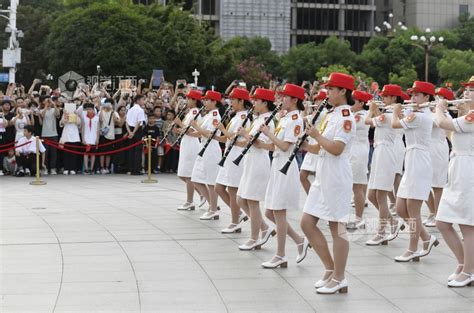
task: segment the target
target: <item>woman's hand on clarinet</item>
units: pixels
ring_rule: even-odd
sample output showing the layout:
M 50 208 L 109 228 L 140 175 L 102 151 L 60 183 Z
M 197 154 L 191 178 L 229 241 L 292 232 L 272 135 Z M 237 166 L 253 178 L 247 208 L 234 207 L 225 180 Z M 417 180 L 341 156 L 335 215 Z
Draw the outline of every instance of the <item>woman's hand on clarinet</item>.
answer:
M 305 129 L 305 133 L 309 136 L 315 138 L 320 134 L 318 130 L 310 123 L 307 122 L 306 125 Z
M 259 128 L 260 131 L 264 134 L 268 136 L 270 133 L 270 128 L 266 125 L 262 124 Z

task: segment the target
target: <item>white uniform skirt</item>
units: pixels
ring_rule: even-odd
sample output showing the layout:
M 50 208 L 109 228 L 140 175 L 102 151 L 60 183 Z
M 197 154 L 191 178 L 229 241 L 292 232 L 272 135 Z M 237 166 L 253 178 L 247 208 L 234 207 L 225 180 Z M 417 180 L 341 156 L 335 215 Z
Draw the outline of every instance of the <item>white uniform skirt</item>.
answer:
M 304 212 L 311 215 L 327 221 L 348 222 L 351 210 L 352 184 L 352 170 L 349 158 L 334 157 L 327 154 L 325 156 L 321 156 L 317 167 L 315 180 L 311 187 L 304 206 Z
M 243 175 L 242 175 L 238 190 L 237 195 L 244 199 L 256 201 L 264 201 L 267 187 L 270 176 L 271 165 L 268 150 L 256 149 L 251 148 L 244 158 L 243 163 Z
M 210 185 L 215 185 L 216 179 L 219 169 L 218 163 L 221 159 L 222 153 L 219 144 L 216 140 L 212 140 L 204 153 L 203 157 L 197 157 L 194 166 L 191 178 L 192 182 L 200 183 Z M 199 146 L 199 152 L 205 143 L 205 141 Z
M 398 174 L 402 175 L 403 173 L 404 162 L 405 154 L 406 150 L 402 139 L 398 137 L 395 141 L 394 148 L 395 155 L 396 169 L 396 174 Z
M 304 170 L 315 173 L 316 169 L 319 156 L 317 154 L 309 153 L 310 152 L 306 153 L 302 164 L 300 170 Z
M 287 153 L 277 152 L 273 159 L 270 172 L 270 178 L 266 189 L 264 207 L 271 210 L 295 210 L 299 209 L 299 197 L 300 189 L 299 172 L 296 159 L 293 160 L 286 175 L 285 175 L 279 171 L 286 163 L 293 149 L 293 144 Z
M 352 145 L 351 152 L 351 160 L 350 158 L 351 163 L 353 180 L 353 184 L 360 184 L 367 185 L 368 181 L 368 171 L 369 149 L 369 143 L 365 141 L 366 142 L 356 142 Z
M 379 190 L 392 191 L 396 172 L 396 162 L 394 149 L 390 145 L 386 144 L 380 144 L 375 147 L 372 158 L 371 169 L 368 186 L 368 189 Z
M 193 137 L 186 135 L 183 136 L 180 146 L 179 160 L 177 174 L 180 177 L 191 177 L 197 155 L 199 151 L 200 147 L 200 143 L 198 138 Z
M 242 163 L 238 166 L 232 162 L 241 154 L 243 148 L 236 146 L 234 146 L 230 152 L 223 167 L 218 166 L 218 174 L 216 179 L 216 183 L 226 186 L 231 187 L 235 187 L 235 188 L 239 187 L 239 186 L 243 171 L 243 165 Z
M 407 150 L 405 158 L 405 170 L 398 190 L 397 197 L 408 199 L 413 199 L 426 201 L 428 199 L 431 188 L 431 184 L 433 173 L 433 168 L 431 162 L 430 152 L 426 149 L 411 148 Z
M 432 166 L 434 170 L 433 173 L 431 186 L 438 188 L 444 188 L 447 183 L 448 176 L 449 158 L 449 147 L 446 139 L 444 142 L 432 141 L 432 144 L 430 146 L 430 151 L 432 162 Z
M 449 223 L 474 226 L 474 155 L 456 155 L 451 158 L 449 165 L 448 178 L 448 182 L 444 189 L 436 218 L 437 220 Z

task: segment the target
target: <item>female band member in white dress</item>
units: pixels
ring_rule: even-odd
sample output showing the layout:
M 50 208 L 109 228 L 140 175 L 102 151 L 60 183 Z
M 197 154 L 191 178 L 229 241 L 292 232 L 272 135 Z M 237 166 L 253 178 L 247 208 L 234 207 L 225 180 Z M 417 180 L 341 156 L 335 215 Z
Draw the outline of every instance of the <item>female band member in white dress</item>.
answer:
M 217 194 L 214 189 L 216 179 L 218 172 L 218 164 L 222 155 L 218 140 L 212 139 L 202 157 L 197 157 L 192 173 L 191 180 L 201 195 L 205 197 L 209 205 L 208 211 L 199 218 L 203 220 L 219 219 L 219 211 L 217 205 Z M 208 90 L 203 98 L 205 107 L 208 112 L 203 118 L 201 122 L 193 121 L 191 123 L 192 127 L 197 131 L 191 135 L 201 137 L 201 144 L 199 150 L 203 148 L 207 141 L 221 121 L 221 117 L 219 113 L 218 106 L 221 100 L 221 93 Z
M 419 261 L 419 258 L 428 255 L 433 247 L 438 245 L 438 241 L 435 236 L 431 236 L 427 232 L 422 223 L 420 212 L 422 203 L 427 200 L 431 189 L 431 185 L 433 169 L 431 162 L 430 148 L 433 123 L 432 112 L 428 109 L 421 109 L 421 105 L 432 100 L 435 93 L 435 89 L 434 85 L 428 82 L 415 81 L 412 89 L 414 106 L 414 110 L 401 120 L 400 116 L 402 108 L 400 103 L 394 105 L 392 128 L 403 128 L 405 132 L 406 144 L 405 171 L 401 181 L 397 195 L 396 206 L 397 214 L 409 224 L 410 232 L 410 238 L 408 250 L 400 256 L 395 257 L 395 261 L 400 262 Z M 420 237 L 423 241 L 423 247 L 421 251 L 418 251 L 418 244 Z
M 237 191 L 243 171 L 243 164 L 236 165 L 232 161 L 241 154 L 242 148 L 236 145 L 231 148 L 228 157 L 229 159 L 224 163 L 223 167 L 219 167 L 219 171 L 216 180 L 215 190 L 222 200 L 231 208 L 232 223 L 220 232 L 225 233 L 230 233 L 241 232 L 241 221 L 249 219 L 246 215 L 241 213 L 240 207 L 237 202 Z M 226 127 L 220 122 L 219 127 L 223 135 L 220 137 L 220 141 L 225 143 L 228 150 L 230 144 L 240 127 L 248 127 L 250 122 L 247 119 L 247 110 L 251 108 L 249 93 L 246 89 L 238 88 L 234 88 L 229 96 L 231 103 L 232 109 L 235 115 Z M 242 125 L 245 120 L 246 125 Z
M 365 204 L 368 179 L 369 142 L 368 135 L 370 126 L 366 125 L 365 121 L 367 114 L 366 103 L 373 98 L 371 94 L 363 91 L 356 90 L 351 93 L 355 104 L 351 108 L 355 120 L 356 138 L 352 146 L 351 153 L 351 163 L 353 178 L 353 194 L 356 219 L 352 222 L 347 224 L 347 229 L 356 229 L 365 227 L 365 223 L 362 218 Z
M 366 242 L 366 245 L 385 245 L 390 241 L 397 237 L 400 229 L 404 228 L 402 221 L 398 221 L 394 218 L 390 214 L 387 202 L 388 193 L 392 192 L 397 168 L 396 152 L 394 146 L 397 134 L 391 125 L 393 114 L 386 110 L 382 114 L 374 101 L 370 103 L 370 110 L 367 116 L 365 123 L 376 128 L 374 136 L 374 152 L 372 158 L 371 170 L 368 185 L 368 199 L 379 210 L 379 224 L 377 234 L 371 239 Z M 400 86 L 392 84 L 383 86 L 381 94 L 385 107 L 390 106 L 397 102 L 402 102 L 402 91 Z
M 248 251 L 249 250 L 258 249 L 267 242 L 270 236 L 274 236 L 276 234 L 274 225 L 267 225 L 263 219 L 260 209 L 260 201 L 265 201 L 265 194 L 270 176 L 270 172 L 271 164 L 268 150 L 272 148 L 270 139 L 262 133 L 254 143 L 244 158 L 243 165 L 243 174 L 239 186 L 237 194 L 237 201 L 240 206 L 250 218 L 251 226 L 251 235 L 249 240 L 245 243 L 239 246 L 240 250 Z M 275 99 L 275 93 L 271 90 L 261 88 L 257 88 L 253 96 L 254 112 L 258 116 L 253 122 L 249 133 L 243 128 L 239 129 L 239 134 L 247 140 L 237 143 L 240 147 L 245 147 L 249 141 L 257 132 L 270 116 L 275 107 L 274 103 Z M 275 125 L 272 119 L 268 126 L 270 132 L 274 132 Z M 262 230 L 262 236 L 259 241 L 259 231 Z
M 299 194 L 300 190 L 298 166 L 295 159 L 291 164 L 286 175 L 279 170 L 285 165 L 293 150 L 295 144 L 298 140 L 303 128 L 303 120 L 300 114 L 304 109 L 303 101 L 305 97 L 304 92 L 304 88 L 291 84 L 286 84 L 280 94 L 283 98 L 282 110 L 289 112 L 281 118 L 274 134 L 268 126 L 262 125 L 260 129 L 272 142 L 274 149 L 270 178 L 265 195 L 265 205 L 266 210 L 265 214 L 267 218 L 276 224 L 277 240 L 277 253 L 271 260 L 261 265 L 265 268 L 287 267 L 287 259 L 285 251 L 286 239 L 287 234 L 297 243 L 298 249 L 297 264 L 305 258 L 308 245 L 307 241 L 294 231 L 287 221 L 286 210 L 297 210 L 299 207 Z
M 310 183 L 309 176 L 310 174 L 314 174 L 316 169 L 318 159 L 318 155 L 313 153 L 307 152 L 304 157 L 303 163 L 301 164 L 300 171 L 300 181 L 307 195 L 312 184 Z M 325 90 L 320 90 L 314 98 L 314 110 L 316 110 L 323 102 L 327 98 L 327 94 Z M 325 109 L 320 115 L 318 119 L 315 124 L 318 130 L 319 126 L 327 113 L 327 109 Z M 309 140 L 310 145 L 316 143 L 315 139 L 311 138 Z M 306 115 L 305 119 L 310 120 L 312 119 L 313 115 Z
M 330 113 L 327 125 L 322 134 L 308 123 L 306 133 L 318 141 L 316 145 L 305 144 L 303 148 L 309 151 L 318 152 L 320 157 L 316 171 L 316 175 L 305 203 L 303 216 L 300 223 L 303 231 L 324 265 L 326 271 L 322 279 L 315 284 L 318 293 L 327 294 L 339 292 L 346 293 L 348 288 L 345 272 L 349 250 L 349 242 L 345 230 L 345 224 L 349 219 L 351 207 L 352 184 L 351 155 L 350 150 L 356 135 L 355 120 L 350 107 L 353 103 L 351 93 L 354 88 L 354 77 L 341 73 L 331 73 L 327 84 L 328 92 L 328 101 L 334 107 L 334 111 Z M 328 220 L 333 242 L 333 256 L 331 256 L 326 238 L 317 225 L 319 219 Z
M 199 138 L 190 135 L 190 134 L 186 134 L 181 138 L 179 159 L 177 175 L 186 185 L 186 190 L 187 198 L 185 204 L 177 208 L 180 210 L 194 210 L 196 205 L 193 203 L 194 185 L 191 181 L 191 178 L 194 164 L 198 154 L 200 146 Z M 200 103 L 202 96 L 201 92 L 198 90 L 190 90 L 186 96 L 187 98 L 187 108 L 189 110 L 182 121 L 177 117 L 174 122 L 180 127 L 173 130 L 177 133 L 179 133 L 191 123 L 199 113 L 202 103 Z M 199 123 L 201 117 L 199 116 L 196 118 Z
M 427 202 L 430 212 L 428 218 L 422 223 L 427 227 L 435 227 L 436 225 L 435 219 L 444 186 L 447 184 L 449 160 L 449 146 L 447 140 L 447 132 L 437 126 L 436 121 L 434 121 L 432 133 L 432 142 L 430 150 L 433 167 L 434 171 L 433 170 L 432 187 L 432 191 L 431 191 Z M 454 100 L 454 93 L 446 88 L 440 88 L 436 91 L 436 95 L 441 99 Z M 448 118 L 452 118 L 447 111 L 445 114 Z
M 443 113 L 447 108 L 444 103 L 438 104 L 436 110 L 436 115 L 438 126 L 443 129 L 454 132 L 452 136 L 453 147 L 449 167 L 448 182 L 443 192 L 436 218 L 436 224 L 447 244 L 457 259 L 458 265 L 454 273 L 448 277 L 448 286 L 455 287 L 474 286 L 474 210 L 473 206 L 474 200 L 474 75 L 468 83 L 463 83 L 466 87 L 465 96 L 470 102 L 458 106 L 458 118 L 453 120 L 449 119 Z M 458 224 L 463 237 L 462 242 L 452 224 Z

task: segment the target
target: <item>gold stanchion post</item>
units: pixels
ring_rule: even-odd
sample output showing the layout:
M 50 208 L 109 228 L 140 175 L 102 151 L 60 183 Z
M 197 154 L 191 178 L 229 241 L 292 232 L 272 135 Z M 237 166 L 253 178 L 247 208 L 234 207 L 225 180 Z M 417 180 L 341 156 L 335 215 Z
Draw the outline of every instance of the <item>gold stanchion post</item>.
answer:
M 157 183 L 157 180 L 151 178 L 151 170 L 152 172 L 151 165 L 152 143 L 152 139 L 150 135 L 149 134 L 146 140 L 147 144 L 148 166 L 148 175 L 147 179 L 142 180 L 142 183 Z
M 35 141 L 36 139 L 36 171 L 35 180 L 31 182 L 30 181 L 30 185 L 46 185 L 46 183 L 45 181 L 41 181 L 40 176 L 41 167 L 40 166 L 40 140 L 39 136 L 36 136 Z

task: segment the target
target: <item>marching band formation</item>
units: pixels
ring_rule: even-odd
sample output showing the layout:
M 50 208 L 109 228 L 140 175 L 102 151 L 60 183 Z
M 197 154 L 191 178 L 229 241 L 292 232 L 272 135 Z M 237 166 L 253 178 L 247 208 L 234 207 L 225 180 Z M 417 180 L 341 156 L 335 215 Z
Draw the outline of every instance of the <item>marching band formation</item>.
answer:
M 238 86 L 231 90 L 227 106 L 220 92 L 208 90 L 204 96 L 196 89 L 187 93 L 187 112 L 182 120 L 177 117 L 174 130 L 181 140 L 178 176 L 186 184 L 187 200 L 178 210 L 196 210 L 193 198 L 195 190 L 210 205 L 200 220 L 216 220 L 220 218 L 219 197 L 231 210 L 231 222 L 221 233 L 241 233 L 243 222 L 250 220 L 250 238 L 237 248 L 243 251 L 258 250 L 276 235 L 277 243 L 276 256 L 261 265 L 265 268 L 287 267 L 286 246 L 287 235 L 294 241 L 297 251 L 297 264 L 304 260 L 310 247 L 315 250 L 326 270 L 314 286 L 319 294 L 346 293 L 348 288 L 345 272 L 349 250 L 348 230 L 364 229 L 366 225 L 363 215 L 367 199 L 378 209 L 378 224 L 375 235 L 365 243 L 371 246 L 386 245 L 407 228 L 410 235 L 408 247 L 402 255 L 394 257 L 395 262 L 418 262 L 440 244 L 438 239 L 428 233 L 425 227 L 437 227 L 459 263 L 447 281 L 449 287 L 474 286 L 474 76 L 464 84 L 464 98 L 456 100 L 453 92 L 445 88 L 436 89 L 430 82 L 415 81 L 412 88 L 404 92 L 399 85 L 385 85 L 379 95 L 382 101 L 375 101 L 370 93 L 356 89 L 353 76 L 341 73 L 332 73 L 329 79 L 309 103 L 303 87 L 287 83 L 280 91 L 258 88 L 250 92 Z M 303 235 L 287 219 L 287 210 L 303 210 L 300 225 Z M 319 220 L 327 220 L 332 238 L 332 251 L 318 224 Z M 369 165 L 369 130 L 374 129 L 373 153 Z M 421 209 L 425 201 L 430 211 L 428 219 L 422 222 Z M 296 158 L 300 150 L 307 151 L 299 169 Z M 300 207 L 300 185 L 307 195 L 304 207 Z M 459 225 L 461 238 L 452 224 Z M 309 174 L 314 174 L 314 181 L 310 183 Z M 355 218 L 351 218 L 353 202 Z M 261 208 L 265 208 L 264 219 Z

